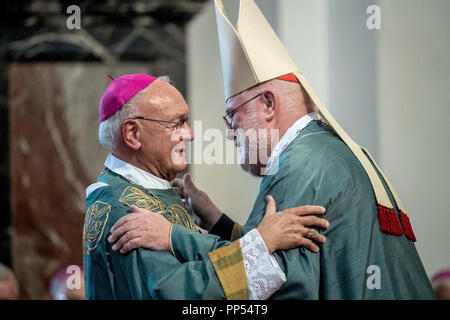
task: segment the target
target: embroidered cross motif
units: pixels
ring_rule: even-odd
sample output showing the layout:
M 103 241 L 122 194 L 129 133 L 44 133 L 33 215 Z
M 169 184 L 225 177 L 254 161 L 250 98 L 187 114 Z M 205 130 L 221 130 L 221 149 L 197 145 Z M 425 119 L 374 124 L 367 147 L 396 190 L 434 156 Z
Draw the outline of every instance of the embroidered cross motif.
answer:
M 107 220 L 108 220 L 111 209 L 111 205 L 107 203 L 100 201 L 96 201 L 88 209 L 86 214 L 84 227 L 83 232 L 83 255 L 88 256 L 90 252 L 96 249 L 103 234 Z

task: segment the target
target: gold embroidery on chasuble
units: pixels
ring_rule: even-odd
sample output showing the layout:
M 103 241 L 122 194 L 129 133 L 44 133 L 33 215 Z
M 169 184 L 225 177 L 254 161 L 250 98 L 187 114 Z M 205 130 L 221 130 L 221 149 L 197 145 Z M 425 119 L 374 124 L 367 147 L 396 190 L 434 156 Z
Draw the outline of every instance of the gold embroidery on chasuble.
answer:
M 127 206 L 136 205 L 137 207 L 146 209 L 154 212 L 160 214 L 166 213 L 166 206 L 157 198 L 151 196 L 139 189 L 135 187 L 131 186 L 127 186 L 124 190 L 120 198 L 119 197 L 119 202 L 126 204 Z
M 184 207 L 178 204 L 172 204 L 168 209 L 169 213 L 173 218 L 174 219 L 178 219 L 180 225 L 193 230 L 196 231 L 200 231 L 197 225 L 195 224 L 190 215 Z
M 124 190 L 120 198 L 119 197 L 119 202 L 126 204 L 128 206 L 135 205 L 138 207 L 146 209 L 156 213 L 164 215 L 171 223 L 178 224 L 195 231 L 199 231 L 198 227 L 196 226 L 191 217 L 187 211 L 184 207 L 178 204 L 173 204 L 168 207 L 159 199 L 156 196 L 148 194 L 141 190 L 135 187 L 131 186 L 127 186 Z
M 83 230 L 83 255 L 88 256 L 90 252 L 96 249 L 102 236 L 111 210 L 111 206 L 107 203 L 100 201 L 96 201 L 89 207 L 86 214 L 84 227 Z

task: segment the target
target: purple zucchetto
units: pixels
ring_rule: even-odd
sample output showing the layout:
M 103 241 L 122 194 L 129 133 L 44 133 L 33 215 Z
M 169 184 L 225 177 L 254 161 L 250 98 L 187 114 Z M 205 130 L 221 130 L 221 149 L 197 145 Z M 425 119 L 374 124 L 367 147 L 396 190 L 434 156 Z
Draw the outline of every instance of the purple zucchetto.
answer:
M 136 94 L 145 88 L 158 78 L 144 74 L 131 74 L 129 75 L 124 75 L 115 79 L 110 76 L 112 80 L 102 97 L 100 102 L 99 117 L 100 123 L 106 120 L 119 110 Z
M 448 269 L 444 269 L 438 272 L 433 276 L 431 280 L 432 284 L 435 283 L 439 282 L 444 281 L 444 280 L 449 282 L 450 284 L 450 268 Z

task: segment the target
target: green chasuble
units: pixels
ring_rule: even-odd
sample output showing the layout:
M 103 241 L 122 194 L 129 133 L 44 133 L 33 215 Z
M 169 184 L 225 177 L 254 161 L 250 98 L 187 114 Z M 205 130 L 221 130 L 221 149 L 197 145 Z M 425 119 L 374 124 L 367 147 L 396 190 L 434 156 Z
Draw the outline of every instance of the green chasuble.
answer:
M 273 253 L 288 280 L 271 298 L 276 299 L 435 299 L 433 291 L 413 242 L 404 235 L 396 236 L 381 232 L 377 216 L 377 205 L 369 178 L 355 156 L 330 127 L 319 121 L 312 121 L 306 126 L 281 154 L 279 160 L 279 169 L 276 174 L 265 176 L 261 183 L 260 190 L 249 218 L 242 230 L 244 234 L 259 224 L 265 213 L 266 202 L 265 197 L 270 194 L 275 198 L 278 211 L 302 205 L 323 205 L 327 210 L 324 216 L 330 223 L 329 229 L 318 231 L 328 238 L 316 254 L 304 248 L 299 248 Z M 199 254 L 186 246 L 200 240 L 202 236 L 186 232 L 181 228 L 174 228 L 172 232 L 172 244 L 177 256 L 185 260 L 196 259 Z M 224 241 L 214 245 L 223 245 Z
M 86 200 L 87 210 L 83 235 L 83 252 L 84 256 L 86 299 L 231 299 L 235 298 L 242 299 L 248 297 L 248 293 L 243 262 L 238 260 L 232 265 L 224 265 L 223 255 L 231 254 L 230 246 L 238 256 L 240 252 L 239 242 L 221 249 L 226 243 L 219 244 L 220 237 L 204 234 L 200 241 L 184 244 L 189 250 L 199 252 L 193 261 L 181 261 L 168 252 L 148 250 L 141 248 L 124 255 L 112 250 L 112 246 L 107 240 L 112 226 L 123 216 L 132 211 L 128 206 L 135 205 L 161 214 L 176 226 L 193 234 L 199 234 L 199 229 L 193 222 L 186 210 L 184 204 L 176 192 L 171 189 L 146 189 L 129 181 L 106 168 L 99 178 L 99 181 L 108 184 L 93 191 Z M 219 273 L 219 279 L 216 272 L 219 268 L 229 272 L 240 281 L 232 281 L 231 286 L 222 287 L 227 280 Z M 211 251 L 217 253 L 214 260 L 207 255 Z

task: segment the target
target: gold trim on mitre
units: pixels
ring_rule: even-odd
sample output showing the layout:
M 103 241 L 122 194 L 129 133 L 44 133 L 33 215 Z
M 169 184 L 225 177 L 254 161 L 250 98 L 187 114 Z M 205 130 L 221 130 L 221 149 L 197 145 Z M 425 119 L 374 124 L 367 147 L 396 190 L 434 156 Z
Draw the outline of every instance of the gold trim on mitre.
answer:
M 393 206 L 379 176 L 371 162 L 370 155 L 351 139 L 328 111 L 290 57 L 283 45 L 253 0 L 240 0 L 239 16 L 236 28 L 230 23 L 223 6 L 222 0 L 215 0 L 216 16 L 224 85 L 225 96 L 226 100 L 235 95 L 256 85 L 289 73 L 293 72 L 315 105 L 323 120 L 329 124 L 354 153 L 369 176 L 378 204 L 392 210 Z M 377 168 L 389 187 L 399 209 L 404 212 L 404 208 L 394 189 L 381 171 Z

